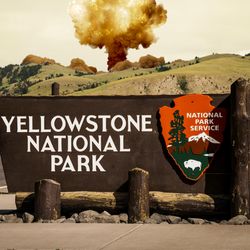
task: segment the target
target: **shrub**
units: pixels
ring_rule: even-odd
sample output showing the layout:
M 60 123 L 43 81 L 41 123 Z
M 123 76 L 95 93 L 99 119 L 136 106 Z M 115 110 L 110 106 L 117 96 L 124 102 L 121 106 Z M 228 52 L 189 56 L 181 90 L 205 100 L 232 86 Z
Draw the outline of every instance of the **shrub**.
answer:
M 28 93 L 28 84 L 26 83 L 19 83 L 19 85 L 18 83 L 14 89 L 14 94 L 21 95 Z
M 7 75 L 11 74 L 13 70 L 17 65 L 9 64 L 11 65 L 7 65 L 6 67 L 0 69 L 0 73 L 1 72 L 0 74 L 4 77 L 7 77 Z
M 156 68 L 157 73 L 158 72 L 162 72 L 166 71 L 171 70 L 171 66 L 161 65 L 160 66 Z
M 56 76 L 57 78 L 62 77 L 65 75 L 61 73 L 60 74 L 56 74 Z
M 12 73 L 12 74 L 9 80 L 9 84 L 12 84 L 18 81 L 18 76 L 19 68 L 16 68 Z
M 0 91 L 0 93 L 4 91 L 6 88 L 7 90 L 7 86 L 1 86 Z
M 78 91 L 88 90 L 89 89 L 93 89 L 106 84 L 110 81 L 106 80 L 104 81 L 99 82 L 87 83 L 88 84 L 81 86 L 82 85 L 78 85 L 79 89 L 78 87 Z
M 18 65 L 16 65 L 11 64 L 3 68 L 0 68 L 0 82 L 2 82 L 4 77 L 9 78 L 12 74 L 13 69 Z
M 9 89 L 8 88 L 4 88 L 2 91 L 2 95 L 5 96 L 9 96 L 10 94 Z
M 182 91 L 186 92 L 188 89 L 188 83 L 187 79 L 185 75 L 181 76 L 179 76 L 177 77 L 177 81 L 178 85 Z
M 201 63 L 200 62 L 200 58 L 196 56 L 195 59 L 195 64 Z
M 93 73 L 88 73 L 76 70 L 74 75 L 78 77 L 81 77 L 87 75 L 93 75 Z
M 33 76 L 39 73 L 39 69 L 40 70 L 42 66 L 40 65 L 35 65 L 31 66 L 22 66 L 21 68 L 17 68 L 12 72 L 11 73 L 8 78 L 9 78 L 9 82 L 10 84 L 18 82 L 21 82 L 27 80 L 28 78 Z
M 20 72 L 19 75 L 20 80 L 23 81 L 29 78 L 30 77 L 35 75 L 38 74 L 42 66 L 40 65 L 34 65 L 32 66 L 26 66 L 22 67 Z

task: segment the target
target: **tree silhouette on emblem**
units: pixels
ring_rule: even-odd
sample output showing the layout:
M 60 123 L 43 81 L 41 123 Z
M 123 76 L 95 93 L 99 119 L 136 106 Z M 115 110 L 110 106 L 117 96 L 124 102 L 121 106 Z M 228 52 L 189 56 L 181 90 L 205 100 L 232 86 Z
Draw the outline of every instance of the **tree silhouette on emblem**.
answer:
M 181 116 L 179 110 L 177 110 L 173 113 L 174 117 L 174 121 L 173 119 L 170 124 L 171 126 L 171 130 L 169 131 L 169 135 L 172 136 L 168 139 L 171 141 L 172 146 L 174 146 L 175 147 L 177 152 L 179 152 L 179 147 L 185 145 L 188 141 L 188 140 L 185 133 L 183 132 L 185 129 L 184 125 L 183 127 L 184 120 L 184 116 Z

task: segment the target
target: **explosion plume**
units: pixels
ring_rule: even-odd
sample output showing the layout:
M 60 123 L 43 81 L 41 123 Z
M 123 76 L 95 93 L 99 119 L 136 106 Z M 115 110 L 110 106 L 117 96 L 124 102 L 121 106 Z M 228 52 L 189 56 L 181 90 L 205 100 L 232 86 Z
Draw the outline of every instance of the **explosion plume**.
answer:
M 76 32 L 76 36 L 79 40 L 80 44 L 85 45 L 89 45 L 94 48 L 106 48 L 108 55 L 108 68 L 109 70 L 119 62 L 127 59 L 127 53 L 129 48 L 138 49 L 141 44 L 143 48 L 147 48 L 156 40 L 152 30 L 158 26 L 165 23 L 167 19 L 167 12 L 162 5 L 158 5 L 155 0 L 74 0 L 70 3 L 69 12 L 72 18 Z

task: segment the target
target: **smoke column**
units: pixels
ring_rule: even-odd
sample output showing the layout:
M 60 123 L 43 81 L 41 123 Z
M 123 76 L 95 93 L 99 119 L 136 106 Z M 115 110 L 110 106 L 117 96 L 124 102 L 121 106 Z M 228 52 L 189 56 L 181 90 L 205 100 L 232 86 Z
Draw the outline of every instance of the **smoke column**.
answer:
M 158 5 L 155 0 L 74 0 L 70 3 L 69 12 L 72 18 L 74 24 L 76 35 L 81 45 L 88 45 L 94 48 L 106 48 L 108 55 L 108 68 L 109 70 L 118 62 L 126 60 L 127 54 L 129 48 L 138 49 L 141 44 L 143 48 L 147 48 L 156 40 L 152 30 L 158 26 L 165 23 L 167 19 L 167 12 L 162 5 Z

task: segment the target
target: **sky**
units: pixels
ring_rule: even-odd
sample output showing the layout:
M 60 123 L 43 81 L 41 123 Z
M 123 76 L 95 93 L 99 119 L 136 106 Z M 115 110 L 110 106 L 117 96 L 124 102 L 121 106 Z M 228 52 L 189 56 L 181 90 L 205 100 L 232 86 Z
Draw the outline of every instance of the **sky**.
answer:
M 214 53 L 234 53 L 245 54 L 250 52 L 250 34 L 249 30 L 250 22 L 250 17 L 249 13 L 250 5 L 250 0 L 155 0 L 159 3 L 162 3 L 168 12 L 168 20 L 166 24 L 155 30 L 155 34 L 157 38 L 157 42 L 147 49 L 129 50 L 128 59 L 132 61 L 138 61 L 139 57 L 147 54 L 151 54 L 158 57 L 164 56 L 166 61 L 171 61 L 177 59 L 191 59 L 197 56 L 203 56 Z M 72 58 L 82 58 L 89 65 L 95 66 L 100 70 L 106 70 L 107 55 L 104 49 L 93 49 L 87 46 L 80 45 L 74 34 L 74 27 L 68 12 L 68 7 L 70 0 L 0 0 L 0 67 L 10 64 L 20 64 L 25 56 L 29 54 L 34 54 L 39 56 L 51 58 L 64 65 L 69 65 Z

